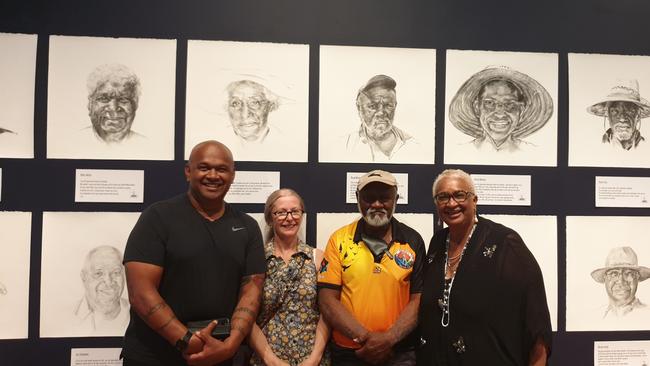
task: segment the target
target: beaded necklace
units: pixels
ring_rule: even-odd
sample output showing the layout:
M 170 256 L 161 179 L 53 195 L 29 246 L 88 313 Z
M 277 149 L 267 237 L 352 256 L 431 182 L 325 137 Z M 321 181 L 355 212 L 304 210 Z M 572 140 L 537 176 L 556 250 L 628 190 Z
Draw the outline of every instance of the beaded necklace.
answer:
M 476 223 L 474 223 L 467 239 L 459 256 L 458 263 L 452 273 L 452 275 L 449 281 L 446 280 L 446 274 L 449 267 L 449 260 L 458 257 L 449 258 L 449 252 L 450 234 L 447 235 L 445 244 L 446 248 L 445 253 L 445 264 L 443 271 L 444 290 L 442 299 L 437 300 L 442 311 L 441 324 L 444 327 L 448 327 L 450 320 L 450 301 L 452 288 L 456 273 L 467 246 L 473 234 L 476 227 Z

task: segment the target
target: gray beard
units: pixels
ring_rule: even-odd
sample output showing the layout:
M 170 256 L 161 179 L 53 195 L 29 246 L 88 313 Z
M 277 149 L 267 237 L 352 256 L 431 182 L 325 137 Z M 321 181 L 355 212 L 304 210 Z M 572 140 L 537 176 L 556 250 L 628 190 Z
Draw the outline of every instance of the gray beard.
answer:
M 377 210 L 368 209 L 366 215 L 362 216 L 364 220 L 369 226 L 376 227 L 382 227 L 388 225 L 395 211 L 395 204 L 392 210 L 389 215 L 387 210 L 383 209 Z M 382 216 L 374 216 L 371 214 L 376 212 L 382 212 L 386 214 Z M 359 212 L 361 212 L 360 206 L 358 203 Z

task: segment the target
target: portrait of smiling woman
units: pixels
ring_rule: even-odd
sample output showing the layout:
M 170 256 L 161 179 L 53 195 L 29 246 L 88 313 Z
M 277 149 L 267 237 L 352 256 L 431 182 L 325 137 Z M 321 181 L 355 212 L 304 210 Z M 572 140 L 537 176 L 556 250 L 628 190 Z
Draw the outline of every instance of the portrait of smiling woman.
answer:
M 249 342 L 255 353 L 251 360 L 250 365 L 330 365 L 329 356 L 325 351 L 326 344 L 329 337 L 329 329 L 319 313 L 317 302 L 317 274 L 323 255 L 321 251 L 310 246 L 300 240 L 298 235 L 303 219 L 305 206 L 302 198 L 294 191 L 286 188 L 277 190 L 270 194 L 265 205 L 264 216 L 268 228 L 265 234 L 265 255 L 267 267 L 260 312 L 249 338 Z
M 433 183 L 433 195 L 438 216 L 449 226 L 437 232 L 431 240 L 423 273 L 423 290 L 419 313 L 419 323 L 422 345 L 418 352 L 417 365 L 545 365 L 551 349 L 551 324 L 542 275 L 539 265 L 519 235 L 514 230 L 476 215 L 478 198 L 471 177 L 465 171 L 450 169 L 442 172 Z

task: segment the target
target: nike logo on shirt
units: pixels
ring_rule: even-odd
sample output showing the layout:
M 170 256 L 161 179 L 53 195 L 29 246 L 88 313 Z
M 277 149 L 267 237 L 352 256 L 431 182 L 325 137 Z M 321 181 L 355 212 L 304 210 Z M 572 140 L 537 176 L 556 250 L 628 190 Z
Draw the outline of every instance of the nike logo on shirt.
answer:
M 239 231 L 245 229 L 245 227 L 238 227 L 232 226 L 232 228 L 231 228 L 233 232 Z

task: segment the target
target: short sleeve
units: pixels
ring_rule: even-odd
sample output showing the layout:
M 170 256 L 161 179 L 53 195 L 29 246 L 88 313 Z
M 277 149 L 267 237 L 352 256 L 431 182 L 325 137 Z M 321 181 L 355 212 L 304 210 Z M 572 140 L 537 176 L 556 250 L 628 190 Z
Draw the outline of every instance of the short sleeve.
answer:
M 245 269 L 244 276 L 256 274 L 262 274 L 266 272 L 266 264 L 262 236 L 259 226 L 253 219 L 251 219 L 252 223 L 247 222 L 248 230 L 251 234 L 248 241 L 247 246 L 245 262 Z
M 321 260 L 320 270 L 318 276 L 318 286 L 327 288 L 340 289 L 342 284 L 341 275 L 341 264 L 339 252 L 336 240 L 337 236 L 335 232 L 331 236 L 327 244 L 322 261 Z
M 164 227 L 158 214 L 151 206 L 143 212 L 129 235 L 125 249 L 123 262 L 140 262 L 152 264 L 162 267 L 164 266 L 165 252 L 165 240 Z

